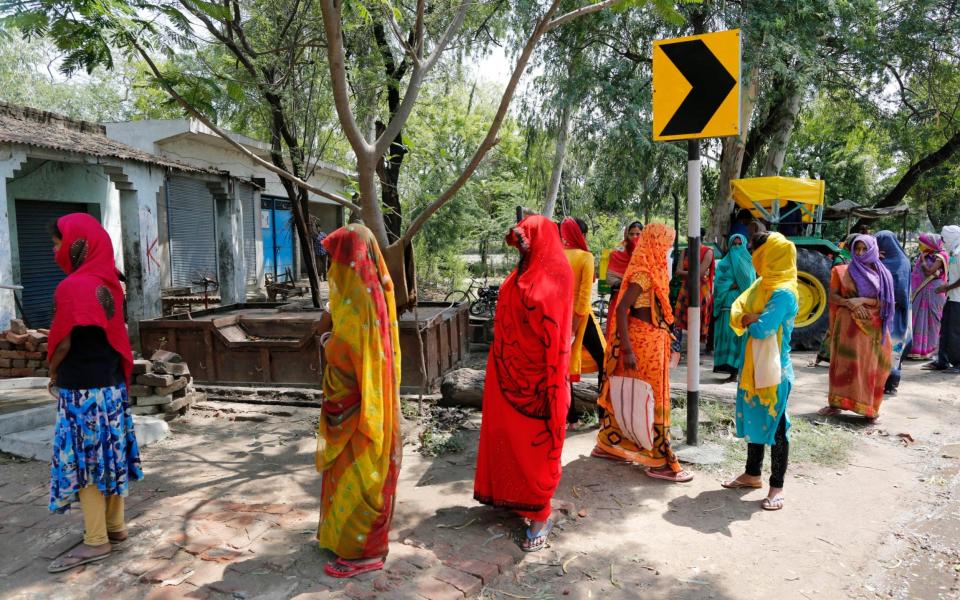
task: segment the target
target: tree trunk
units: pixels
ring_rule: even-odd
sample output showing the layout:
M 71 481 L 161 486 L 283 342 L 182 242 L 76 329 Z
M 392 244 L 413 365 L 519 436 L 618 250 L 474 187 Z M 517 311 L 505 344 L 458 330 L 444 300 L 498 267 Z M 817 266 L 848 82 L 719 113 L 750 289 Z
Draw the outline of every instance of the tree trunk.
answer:
M 379 199 L 376 189 L 376 172 L 379 159 L 371 156 L 363 157 L 357 156 L 357 170 L 360 192 L 361 212 L 364 224 L 372 231 L 382 249 L 389 245 L 389 241 L 384 216 L 378 205 Z
M 730 193 L 730 182 L 739 177 L 741 165 L 743 160 L 746 140 L 751 118 L 757 101 L 758 93 L 758 69 L 755 65 L 751 70 L 745 81 L 741 82 L 742 89 L 741 111 L 740 115 L 741 135 L 724 139 L 722 143 L 722 150 L 718 186 L 712 209 L 711 223 L 707 234 L 715 239 L 725 239 L 730 227 L 732 203 Z
M 783 99 L 769 142 L 765 159 L 761 172 L 761 176 L 770 176 L 779 175 L 783 165 L 791 136 L 800 110 L 803 91 L 799 85 L 793 84 Z
M 569 104 L 565 104 L 562 110 L 557 139 L 551 177 L 549 184 L 542 214 L 549 219 L 552 219 L 554 214 L 562 176 L 563 167 L 568 141 L 570 126 L 570 116 L 571 108 Z
M 381 189 L 381 199 L 383 207 L 385 224 L 389 241 L 392 243 L 400 238 L 402 234 L 402 210 L 399 191 L 399 182 L 402 163 L 407 150 L 401 141 L 402 133 L 393 142 L 387 155 L 378 165 L 377 172 Z M 385 126 L 382 122 L 376 121 L 377 137 L 383 132 Z

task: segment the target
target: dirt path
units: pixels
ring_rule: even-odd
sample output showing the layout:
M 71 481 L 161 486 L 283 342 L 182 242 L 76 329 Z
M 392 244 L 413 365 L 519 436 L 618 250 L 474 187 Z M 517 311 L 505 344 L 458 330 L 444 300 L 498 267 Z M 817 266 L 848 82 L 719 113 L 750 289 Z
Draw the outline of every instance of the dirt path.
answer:
M 510 539 L 521 527 L 513 516 L 477 505 L 471 498 L 478 415 L 461 435 L 464 451 L 436 458 L 421 457 L 414 437 L 405 448 L 388 572 L 349 583 L 330 580 L 321 573 L 326 557 L 313 543 L 320 480 L 313 467 L 315 411 L 208 403 L 174 425 L 174 437 L 144 451 L 147 479 L 135 487 L 128 504 L 134 538 L 107 561 L 59 576 L 47 575 L 45 565 L 80 534 L 79 510 L 68 516 L 49 515 L 45 508 L 46 464 L 5 460 L 0 469 L 0 594 L 3 598 L 118 598 L 404 598 L 436 600 L 459 597 L 514 598 L 957 598 L 960 485 L 957 452 L 948 445 L 960 442 L 960 378 L 920 372 L 915 362 L 908 366 L 899 396 L 884 404 L 882 425 L 867 428 L 855 419 L 834 419 L 822 427 L 848 426 L 855 434 L 852 452 L 841 467 L 792 464 L 787 478 L 787 508 L 776 514 L 759 510 L 760 490 L 741 494 L 720 489 L 718 481 L 734 472 L 699 471 L 692 484 L 672 485 L 647 478 L 635 467 L 589 458 L 595 430 L 570 434 L 564 452 L 565 473 L 556 499 L 572 515 L 558 527 L 547 552 L 523 556 Z M 827 370 L 806 368 L 810 355 L 796 356 L 797 378 L 790 412 L 807 419 L 824 403 Z M 734 386 L 717 386 L 706 373 L 704 393 L 732 395 Z

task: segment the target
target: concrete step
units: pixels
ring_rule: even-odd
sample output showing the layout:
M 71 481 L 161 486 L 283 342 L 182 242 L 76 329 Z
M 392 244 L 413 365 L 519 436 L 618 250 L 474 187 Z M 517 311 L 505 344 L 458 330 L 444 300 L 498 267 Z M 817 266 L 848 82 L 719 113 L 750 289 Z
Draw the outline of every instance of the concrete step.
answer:
M 0 436 L 0 451 L 26 458 L 43 461 L 49 461 L 52 455 L 52 444 L 54 433 L 54 424 L 45 425 Z M 149 416 L 134 416 L 134 423 L 138 444 L 141 448 L 166 438 L 169 433 L 169 427 L 165 419 Z
M 56 404 L 51 403 L 31 408 L 25 408 L 17 411 L 0 413 L 0 439 L 8 435 L 45 426 L 52 425 L 56 419 Z

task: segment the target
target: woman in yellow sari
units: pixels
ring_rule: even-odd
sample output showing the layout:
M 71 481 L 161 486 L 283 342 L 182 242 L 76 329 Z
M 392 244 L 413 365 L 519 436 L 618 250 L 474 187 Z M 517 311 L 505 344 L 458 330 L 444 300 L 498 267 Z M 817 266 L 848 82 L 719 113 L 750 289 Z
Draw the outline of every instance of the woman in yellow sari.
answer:
M 652 223 L 644 228 L 626 271 L 618 300 L 616 315 L 612 315 L 605 361 L 605 371 L 608 375 L 632 377 L 646 382 L 652 387 L 654 399 L 653 447 L 648 450 L 637 446 L 624 435 L 617 420 L 625 417 L 615 414 L 608 380 L 602 386 L 599 404 L 605 411 L 592 455 L 601 458 L 639 463 L 647 467 L 646 474 L 651 477 L 679 483 L 691 481 L 693 476 L 682 468 L 670 445 L 670 422 L 671 400 L 669 386 L 669 373 L 671 353 L 671 336 L 668 328 L 674 320 L 669 300 L 669 286 L 667 258 L 676 233 L 664 224 Z
M 351 225 L 335 231 L 322 242 L 331 259 L 328 275 L 332 331 L 324 345 L 326 367 L 323 382 L 324 400 L 318 430 L 317 469 L 322 475 L 320 520 L 317 537 L 320 547 L 331 550 L 338 558 L 325 566 L 327 575 L 343 578 L 382 568 L 388 549 L 388 535 L 392 518 L 402 451 L 399 428 L 399 406 L 400 360 L 397 320 L 392 282 L 373 234 L 363 225 Z

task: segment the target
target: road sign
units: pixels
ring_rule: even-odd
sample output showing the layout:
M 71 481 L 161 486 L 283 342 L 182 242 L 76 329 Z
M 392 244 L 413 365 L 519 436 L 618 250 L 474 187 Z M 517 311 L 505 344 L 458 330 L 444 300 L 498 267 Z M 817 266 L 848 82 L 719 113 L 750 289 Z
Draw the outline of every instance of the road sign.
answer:
M 740 135 L 740 62 L 741 56 L 740 29 L 693 36 L 655 41 L 652 60 L 653 78 L 653 140 L 658 141 L 680 140 Z

